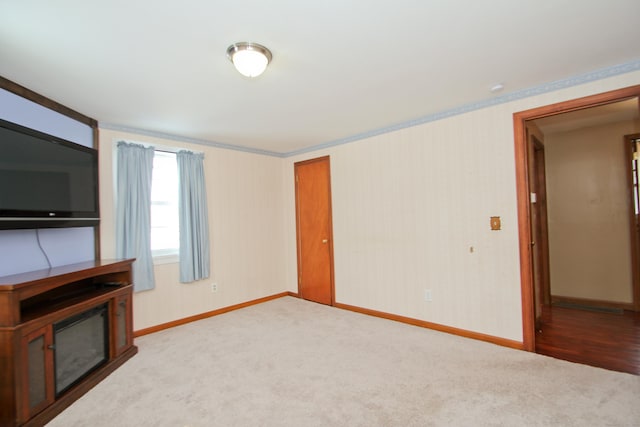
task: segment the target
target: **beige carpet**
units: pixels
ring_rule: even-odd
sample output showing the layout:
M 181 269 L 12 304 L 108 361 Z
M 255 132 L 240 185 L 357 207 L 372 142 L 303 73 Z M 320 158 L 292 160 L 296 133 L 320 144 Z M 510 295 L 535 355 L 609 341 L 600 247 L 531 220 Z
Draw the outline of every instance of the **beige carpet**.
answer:
M 156 426 L 179 427 L 224 426 L 640 426 L 640 377 L 581 365 L 350 312 L 288 297 L 265 303 L 136 339 L 140 351 L 137 355 L 51 422 L 50 427 L 92 426 Z

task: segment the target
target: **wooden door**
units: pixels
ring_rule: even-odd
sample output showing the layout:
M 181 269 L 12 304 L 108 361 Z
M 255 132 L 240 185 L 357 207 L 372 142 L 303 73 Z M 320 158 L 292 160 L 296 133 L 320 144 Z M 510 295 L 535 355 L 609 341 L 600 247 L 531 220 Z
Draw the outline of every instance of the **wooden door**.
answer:
M 547 205 L 546 175 L 545 162 L 545 152 L 543 143 L 534 137 L 533 139 L 534 147 L 534 158 L 535 182 L 537 198 L 536 208 L 537 226 L 534 236 L 534 240 L 536 244 L 534 251 L 538 260 L 538 264 L 535 269 L 535 275 L 537 273 L 540 290 L 541 303 L 547 305 L 551 304 L 550 274 L 549 257 L 548 222 Z
M 543 304 L 550 304 L 550 276 L 549 267 L 548 234 L 547 207 L 544 144 L 531 134 L 529 138 L 529 169 L 530 175 L 529 179 L 531 203 L 531 222 L 532 250 L 531 250 L 533 270 L 535 323 L 538 330 L 540 326 Z
M 640 134 L 625 135 L 625 151 L 627 155 L 628 185 L 629 190 L 630 226 L 631 257 L 632 263 L 632 282 L 633 310 L 640 312 L 640 170 Z
M 324 304 L 330 305 L 334 303 L 333 268 L 333 250 L 331 204 L 330 171 L 330 162 L 328 156 L 294 164 L 296 197 L 297 249 L 298 261 L 298 293 L 301 298 Z

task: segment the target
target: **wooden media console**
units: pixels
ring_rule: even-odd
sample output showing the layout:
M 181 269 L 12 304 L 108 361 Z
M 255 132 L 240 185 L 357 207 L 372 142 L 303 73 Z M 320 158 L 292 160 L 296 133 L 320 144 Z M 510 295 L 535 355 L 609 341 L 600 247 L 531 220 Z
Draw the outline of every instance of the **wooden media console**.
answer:
M 133 345 L 132 304 L 132 259 L 122 260 L 93 261 L 8 276 L 0 277 L 0 427 L 40 426 L 49 421 L 135 354 L 138 348 Z

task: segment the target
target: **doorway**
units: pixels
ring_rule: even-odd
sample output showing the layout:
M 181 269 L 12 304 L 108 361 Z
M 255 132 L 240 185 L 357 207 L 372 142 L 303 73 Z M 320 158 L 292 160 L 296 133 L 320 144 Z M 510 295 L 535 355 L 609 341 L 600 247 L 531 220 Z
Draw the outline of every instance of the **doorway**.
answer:
M 637 106 L 637 100 L 640 95 L 640 86 L 627 88 L 521 112 L 514 114 L 514 134 L 516 161 L 516 176 L 518 207 L 518 218 L 521 276 L 521 289 L 523 324 L 523 346 L 525 350 L 536 351 L 536 319 L 539 315 L 536 311 L 535 261 L 536 253 L 534 248 L 536 228 L 531 226 L 534 214 L 532 204 L 533 172 L 531 168 L 531 157 L 535 155 L 530 148 L 526 122 L 565 113 L 614 103 L 635 98 Z M 543 297 L 541 291 L 538 298 Z
M 300 162 L 294 164 L 296 212 L 298 277 L 298 294 L 301 298 L 328 305 L 335 304 L 334 290 L 333 251 L 330 164 L 330 158 L 328 156 Z

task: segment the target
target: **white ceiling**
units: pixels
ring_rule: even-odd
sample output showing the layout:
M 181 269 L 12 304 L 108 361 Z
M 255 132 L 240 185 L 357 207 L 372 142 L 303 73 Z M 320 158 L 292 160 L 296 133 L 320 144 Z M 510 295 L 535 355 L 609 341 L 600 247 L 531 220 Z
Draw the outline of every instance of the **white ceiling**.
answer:
M 443 112 L 582 75 L 609 68 L 640 68 L 640 0 L 334 0 L 316 1 L 292 0 L 173 0 L 56 0 L 0 0 L 0 75 L 100 121 L 102 127 L 132 129 L 285 154 L 352 139 L 419 121 Z M 251 80 L 240 75 L 224 55 L 228 46 L 238 41 L 253 41 L 269 47 L 274 58 L 264 75 Z M 500 82 L 506 87 L 500 94 L 491 94 L 489 88 Z

